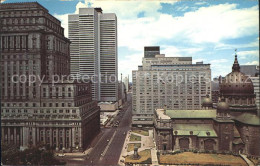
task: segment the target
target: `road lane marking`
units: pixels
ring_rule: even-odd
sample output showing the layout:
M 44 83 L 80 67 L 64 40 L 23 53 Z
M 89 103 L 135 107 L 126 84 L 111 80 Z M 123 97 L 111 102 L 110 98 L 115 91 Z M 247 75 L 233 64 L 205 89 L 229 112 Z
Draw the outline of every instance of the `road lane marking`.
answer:
M 107 151 L 113 140 L 117 131 L 115 131 L 109 142 L 104 151 L 101 155 L 100 160 L 103 160 L 103 157 L 106 155 Z

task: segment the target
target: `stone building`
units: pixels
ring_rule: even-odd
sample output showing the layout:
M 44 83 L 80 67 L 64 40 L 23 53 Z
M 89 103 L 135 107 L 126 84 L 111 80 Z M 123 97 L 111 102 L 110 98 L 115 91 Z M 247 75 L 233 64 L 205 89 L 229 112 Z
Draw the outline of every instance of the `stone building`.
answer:
M 255 102 L 255 96 L 253 86 L 251 80 L 246 77 L 239 69 L 239 66 L 236 55 L 231 74 L 230 72 L 220 83 L 220 91 L 221 99 L 217 104 L 217 108 L 213 109 L 213 103 L 208 95 L 202 102 L 202 109 L 196 110 L 175 110 L 157 109 L 154 116 L 154 135 L 158 151 L 188 150 L 186 149 L 202 151 L 214 151 L 222 153 L 229 153 L 231 152 L 236 154 L 243 153 L 250 156 L 259 157 L 260 155 L 260 145 L 259 141 L 260 135 L 260 120 L 257 114 Z
M 1 24 L 0 28 L 1 56 L 1 138 L 4 142 L 18 145 L 23 149 L 40 143 L 52 148 L 59 150 L 78 150 L 86 148 L 95 135 L 99 132 L 99 108 L 96 101 L 92 101 L 90 88 L 91 82 L 74 81 L 70 80 L 68 76 L 70 72 L 70 58 L 69 49 L 70 41 L 64 37 L 64 30 L 61 26 L 61 22 L 47 12 L 48 10 L 36 2 L 29 2 L 27 3 L 4 3 L 0 4 L 0 12 Z
M 132 125 L 140 127 L 143 126 L 152 126 L 153 122 L 153 118 L 154 110 L 162 108 L 166 105 L 168 108 L 177 109 L 189 110 L 196 109 L 200 109 L 201 107 L 202 100 L 207 94 L 211 94 L 211 73 L 210 64 L 192 64 L 192 57 L 167 57 L 163 54 L 159 54 L 148 58 L 144 57 L 142 61 L 143 65 L 137 68 L 138 70 L 132 70 L 133 88 L 133 104 L 133 110 Z M 159 50 L 157 48 L 156 54 Z M 155 53 L 152 51 L 153 55 Z

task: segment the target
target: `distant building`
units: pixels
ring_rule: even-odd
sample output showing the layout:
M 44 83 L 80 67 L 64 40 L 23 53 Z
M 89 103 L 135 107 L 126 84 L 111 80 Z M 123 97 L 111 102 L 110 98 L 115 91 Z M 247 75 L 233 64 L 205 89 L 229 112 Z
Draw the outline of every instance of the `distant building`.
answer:
M 126 92 L 126 87 L 124 83 L 124 82 L 119 81 L 118 86 L 118 105 L 119 107 L 126 102 L 126 95 L 127 97 Z
M 201 107 L 202 100 L 207 94 L 211 95 L 211 72 L 209 64 L 192 64 L 192 57 L 164 57 L 166 56 L 161 54 L 151 58 L 143 58 L 143 65 L 138 67 L 138 70 L 132 71 L 133 87 L 133 98 L 132 98 L 133 109 L 132 126 L 148 126 L 153 124 L 153 114 L 156 109 L 166 107 L 172 109 L 200 109 Z
M 127 77 L 125 77 L 123 81 L 126 89 L 126 92 L 129 92 L 129 76 Z
M 218 103 L 219 99 L 219 79 L 218 78 L 214 78 L 212 82 L 211 80 L 211 93 L 212 97 L 211 95 L 212 98 L 212 102 L 215 103 Z M 214 104 L 214 108 L 216 105 Z
M 232 72 L 227 75 L 220 83 L 220 89 L 221 101 L 218 102 L 217 109 L 213 109 L 213 103 L 209 97 L 204 98 L 202 104 L 202 109 L 196 110 L 157 109 L 154 116 L 154 135 L 157 148 L 159 152 L 182 150 L 193 150 L 203 152 L 211 152 L 241 154 L 239 153 L 258 158 L 260 157 L 260 144 L 259 140 L 260 136 L 260 120 L 257 114 L 255 102 L 255 97 L 252 80 L 247 81 L 245 80 L 249 77 L 240 72 L 240 68 L 236 57 L 232 68 Z M 238 82 L 237 78 L 241 78 L 242 79 Z
M 70 41 L 64 37 L 64 30 L 61 26 L 61 22 L 47 12 L 48 10 L 36 2 L 30 2 L 26 3 L 0 3 L 0 12 L 1 26 L 0 25 L 1 73 L 1 140 L 6 143 L 18 145 L 21 149 L 40 144 L 43 144 L 52 149 L 69 151 L 85 149 L 100 130 L 99 123 L 99 108 L 96 101 L 93 101 L 91 95 L 91 82 L 85 83 L 75 82 L 68 79 L 62 81 L 58 81 L 52 76 L 63 78 L 69 75 L 70 71 L 70 55 L 69 51 Z M 32 76 L 36 77 L 35 83 L 28 81 Z M 19 80 L 19 76 L 26 79 Z
M 240 68 L 241 72 L 244 73 L 244 74 L 249 76 L 253 83 L 254 87 L 254 91 L 256 95 L 256 102 L 258 110 L 258 114 L 260 117 L 260 90 L 259 85 L 260 87 L 259 80 L 260 82 L 259 78 L 260 74 L 259 76 L 259 66 L 255 65 L 241 65 Z
M 118 98 L 118 81 L 117 77 L 118 73 L 117 50 L 117 16 L 113 13 L 103 13 L 101 8 L 79 8 L 79 14 L 72 14 L 68 16 L 69 38 L 71 42 L 70 49 L 71 57 L 70 61 L 71 69 L 71 74 L 75 76 L 89 77 L 93 78 L 92 90 L 93 98 L 94 100 L 106 102 L 117 102 Z
M 254 77 L 259 76 L 259 65 L 240 65 L 240 68 L 241 72 L 245 74 L 246 75 L 250 75 L 250 77 Z

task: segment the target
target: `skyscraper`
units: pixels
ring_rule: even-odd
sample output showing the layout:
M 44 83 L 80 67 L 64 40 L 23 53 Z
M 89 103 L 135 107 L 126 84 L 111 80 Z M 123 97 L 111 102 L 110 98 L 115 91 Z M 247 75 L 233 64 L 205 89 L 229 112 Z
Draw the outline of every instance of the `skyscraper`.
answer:
M 192 64 L 192 57 L 166 57 L 162 54 L 160 55 L 154 55 L 154 57 L 147 58 L 143 57 L 143 65 L 136 70 L 132 71 L 133 87 L 133 112 L 132 125 L 134 126 L 143 125 L 141 126 L 149 125 L 153 125 L 153 114 L 156 109 L 166 107 L 172 109 L 185 109 L 189 110 L 194 109 L 201 109 L 202 100 L 207 94 L 211 96 L 211 84 L 210 80 L 211 76 L 210 64 Z
M 69 38 L 71 41 L 71 45 L 70 49 L 71 53 L 71 75 L 77 75 L 91 78 L 93 82 L 92 89 L 93 99 L 100 101 L 117 101 L 118 85 L 118 81 L 117 77 L 118 73 L 117 56 L 117 19 L 115 14 L 111 13 L 102 13 L 102 8 L 80 8 L 78 14 L 69 15 Z

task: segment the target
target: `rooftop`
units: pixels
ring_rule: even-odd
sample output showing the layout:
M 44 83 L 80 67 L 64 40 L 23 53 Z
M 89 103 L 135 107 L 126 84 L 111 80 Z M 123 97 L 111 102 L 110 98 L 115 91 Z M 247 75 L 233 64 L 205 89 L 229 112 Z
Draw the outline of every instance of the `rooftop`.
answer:
M 199 137 L 217 137 L 217 135 L 214 129 L 212 124 L 177 124 L 173 125 L 173 134 L 176 135 L 195 135 Z
M 260 118 L 256 115 L 255 115 L 248 113 L 244 113 L 234 118 L 236 120 L 242 123 L 251 125 L 255 125 L 260 126 Z
M 178 119 L 183 118 L 216 118 L 216 109 L 211 109 L 207 110 L 166 110 L 166 115 L 169 117 L 174 119 L 174 118 Z

